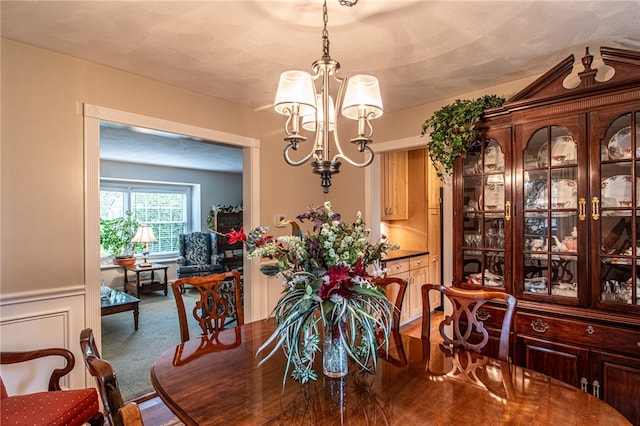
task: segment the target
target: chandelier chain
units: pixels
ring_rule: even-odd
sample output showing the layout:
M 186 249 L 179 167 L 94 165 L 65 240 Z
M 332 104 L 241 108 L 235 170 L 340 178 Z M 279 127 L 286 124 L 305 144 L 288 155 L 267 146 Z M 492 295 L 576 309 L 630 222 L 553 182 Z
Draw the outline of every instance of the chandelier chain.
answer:
M 339 0 L 340 5 L 351 7 L 357 4 L 358 0 L 351 1 L 345 0 Z
M 328 18 L 327 5 L 325 0 L 323 6 L 323 22 L 324 24 L 322 33 L 323 45 L 323 57 L 330 57 L 329 50 L 330 44 L 328 30 L 327 31 Z

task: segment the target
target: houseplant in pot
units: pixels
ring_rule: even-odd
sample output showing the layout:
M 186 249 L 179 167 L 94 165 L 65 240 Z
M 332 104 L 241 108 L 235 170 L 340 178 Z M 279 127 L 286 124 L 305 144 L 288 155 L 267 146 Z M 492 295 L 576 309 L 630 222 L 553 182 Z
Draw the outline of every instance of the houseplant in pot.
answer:
M 100 219 L 100 243 L 104 250 L 108 252 L 113 258 L 113 263 L 118 265 L 135 264 L 135 259 L 133 255 L 135 243 L 130 242 L 135 234 L 139 224 L 133 217 L 131 211 L 126 211 L 124 216 L 119 217 L 112 219 Z
M 455 100 L 452 104 L 446 105 L 432 114 L 422 125 L 421 136 L 425 135 L 431 130 L 429 134 L 431 138 L 427 145 L 430 158 L 437 171 L 439 178 L 444 181 L 444 174 L 451 174 L 456 159 L 474 148 L 479 140 L 477 126 L 485 109 L 501 106 L 505 102 L 505 98 L 494 95 L 486 95 L 475 100 Z

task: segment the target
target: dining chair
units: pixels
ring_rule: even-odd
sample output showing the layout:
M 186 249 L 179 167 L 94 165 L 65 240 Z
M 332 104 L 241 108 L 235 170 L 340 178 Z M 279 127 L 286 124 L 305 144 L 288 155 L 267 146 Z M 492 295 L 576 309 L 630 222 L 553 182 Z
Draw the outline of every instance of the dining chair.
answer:
M 64 348 L 48 348 L 40 350 L 0 352 L 0 364 L 5 365 L 47 359 L 61 359 L 63 364 L 60 368 L 52 368 L 47 391 L 18 395 L 9 395 L 3 381 L 0 376 L 0 425 L 35 425 L 68 426 L 81 426 L 88 422 L 93 426 L 102 426 L 104 421 L 103 415 L 100 411 L 98 395 L 95 388 L 62 390 L 60 382 L 62 378 L 72 371 L 75 365 L 75 358 L 72 352 Z M 31 370 L 29 376 L 34 375 Z
M 407 287 L 407 281 L 398 277 L 386 277 L 382 278 L 375 278 L 371 281 L 384 289 L 385 293 L 390 301 L 394 304 L 393 323 L 391 330 L 393 332 L 399 332 L 400 320 L 401 311 Z
M 136 426 L 143 425 L 141 414 L 139 408 L 135 402 L 124 403 L 119 387 L 116 375 L 111 365 L 108 361 L 101 359 L 99 352 L 96 345 L 92 329 L 88 328 L 81 331 L 80 338 L 80 344 L 86 366 L 90 374 L 95 377 L 98 389 L 102 400 L 104 411 L 104 416 L 107 420 L 110 426 Z
M 493 300 L 499 300 L 506 303 L 506 310 L 501 324 L 498 356 L 499 360 L 508 360 L 509 354 L 509 345 L 513 314 L 516 306 L 516 298 L 504 292 L 475 290 L 469 290 L 433 284 L 425 284 L 421 287 L 423 308 L 421 338 L 428 340 L 430 336 L 430 310 L 429 291 L 439 291 L 449 300 L 452 307 L 452 312 L 445 316 L 439 327 L 440 333 L 445 344 L 460 347 L 464 349 L 479 352 L 485 347 L 489 340 L 489 335 L 483 321 L 477 315 L 479 308 L 487 302 Z M 448 326 L 451 326 L 451 332 L 447 331 Z
M 184 342 L 190 339 L 189 322 L 186 312 L 185 299 L 182 294 L 184 289 L 194 289 L 199 293 L 199 297 L 191 311 L 193 317 L 197 322 L 204 335 L 215 333 L 227 327 L 235 318 L 237 325 L 244 325 L 243 307 L 241 289 L 241 276 L 239 272 L 232 271 L 200 277 L 192 277 L 175 280 L 171 285 L 177 308 L 180 331 L 181 341 Z

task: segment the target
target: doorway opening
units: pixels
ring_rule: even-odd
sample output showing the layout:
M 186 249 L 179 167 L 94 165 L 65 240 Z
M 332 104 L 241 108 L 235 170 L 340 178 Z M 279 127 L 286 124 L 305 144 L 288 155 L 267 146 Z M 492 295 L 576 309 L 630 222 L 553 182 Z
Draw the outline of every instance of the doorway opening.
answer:
M 85 324 L 93 329 L 98 343 L 102 345 L 100 298 L 101 272 L 100 263 L 100 229 L 99 225 L 100 209 L 100 123 L 105 121 L 186 136 L 190 138 L 219 142 L 224 145 L 241 149 L 243 166 L 242 181 L 242 200 L 245 213 L 243 219 L 246 229 L 260 222 L 258 201 L 259 197 L 259 140 L 255 139 L 171 121 L 114 110 L 93 105 L 84 104 L 84 134 L 85 152 L 84 183 L 85 207 L 85 265 L 86 311 Z M 245 286 L 245 316 L 248 321 L 262 316 L 260 301 L 266 298 L 263 290 L 251 287 L 251 277 L 258 274 L 257 267 L 250 264 L 244 266 Z M 87 377 L 88 386 L 92 377 Z

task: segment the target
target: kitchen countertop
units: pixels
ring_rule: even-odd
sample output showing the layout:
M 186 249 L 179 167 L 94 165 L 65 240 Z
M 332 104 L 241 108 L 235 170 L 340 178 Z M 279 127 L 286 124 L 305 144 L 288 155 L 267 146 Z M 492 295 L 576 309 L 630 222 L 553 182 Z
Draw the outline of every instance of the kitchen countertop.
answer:
M 391 261 L 403 259 L 417 256 L 428 255 L 430 251 L 426 250 L 390 250 L 385 257 L 383 257 L 382 261 Z

